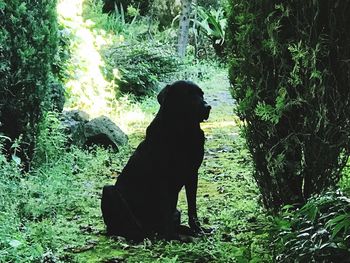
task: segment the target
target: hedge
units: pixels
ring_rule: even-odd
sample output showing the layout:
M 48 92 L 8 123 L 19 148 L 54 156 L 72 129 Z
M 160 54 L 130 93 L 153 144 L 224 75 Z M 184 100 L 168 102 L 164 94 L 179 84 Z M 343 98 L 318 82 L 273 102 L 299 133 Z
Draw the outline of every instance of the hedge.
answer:
M 17 154 L 28 161 L 32 157 L 35 144 L 35 138 L 37 131 L 37 125 L 44 110 L 50 103 L 46 100 L 50 94 L 50 84 L 52 80 L 51 70 L 57 53 L 58 43 L 56 12 L 56 0 L 42 0 L 38 1 L 30 0 L 14 0 L 8 1 L 0 0 L 0 118 L 0 133 L 14 140 L 21 137 L 21 152 Z M 9 149 L 11 144 L 8 140 L 5 148 Z
M 297 0 L 284 1 L 280 0 L 232 0 L 231 5 L 231 13 L 228 25 L 232 55 L 230 70 L 230 78 L 232 85 L 232 94 L 237 102 L 236 110 L 243 123 L 243 129 L 255 166 L 255 178 L 262 194 L 265 207 L 276 209 L 285 204 L 302 204 L 313 194 L 319 193 L 336 184 L 340 177 L 341 171 L 348 159 L 349 153 L 350 129 L 350 0 L 301 1 Z

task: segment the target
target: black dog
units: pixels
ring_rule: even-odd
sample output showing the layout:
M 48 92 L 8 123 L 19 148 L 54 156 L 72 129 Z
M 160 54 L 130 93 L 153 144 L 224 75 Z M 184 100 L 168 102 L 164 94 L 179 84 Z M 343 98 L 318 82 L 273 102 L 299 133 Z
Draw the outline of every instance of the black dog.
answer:
M 177 81 L 171 85 L 167 85 L 158 95 L 157 99 L 160 104 L 160 108 L 155 118 L 147 128 L 145 140 L 141 142 L 118 178 L 115 186 L 104 186 L 101 207 L 108 234 L 123 236 L 132 239 L 140 239 L 157 233 L 161 236 L 170 239 L 177 238 L 180 225 L 180 213 L 176 209 L 179 191 L 185 186 L 188 207 L 189 223 L 191 230 L 195 233 L 201 232 L 202 229 L 197 218 L 196 200 L 198 176 L 198 170 L 202 162 L 204 153 L 204 134 L 200 127 L 200 122 L 208 118 L 211 107 L 204 101 L 202 90 L 195 84 L 189 81 Z

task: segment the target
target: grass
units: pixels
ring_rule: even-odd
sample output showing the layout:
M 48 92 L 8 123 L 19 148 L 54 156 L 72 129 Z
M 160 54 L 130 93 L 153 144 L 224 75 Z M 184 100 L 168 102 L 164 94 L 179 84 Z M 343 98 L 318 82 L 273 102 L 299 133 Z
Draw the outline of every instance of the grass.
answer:
M 259 194 L 251 175 L 252 171 L 251 161 L 238 130 L 236 118 L 232 111 L 233 102 L 227 90 L 228 86 L 225 69 L 212 69 L 209 80 L 194 79 L 203 89 L 208 102 L 214 107 L 208 122 L 201 124 L 206 136 L 205 157 L 199 172 L 198 209 L 199 216 L 206 226 L 214 227 L 215 231 L 213 235 L 197 239 L 191 243 L 167 242 L 159 240 L 146 240 L 140 244 L 127 243 L 123 238 L 110 238 L 105 236 L 105 227 L 102 220 L 100 209 L 101 190 L 104 184 L 113 184 L 131 154 L 144 136 L 146 127 L 157 110 L 156 98 L 149 98 L 124 109 L 126 112 L 136 110 L 144 113 L 145 118 L 129 123 L 129 145 L 123 148 L 117 153 L 98 148 L 87 151 L 74 148 L 67 152 L 58 147 L 52 135 L 61 140 L 58 130 L 43 134 L 42 143 L 47 146 L 51 143 L 50 157 L 46 162 L 24 177 L 15 173 L 18 169 L 13 161 L 9 163 L 1 159 L 0 198 L 1 211 L 0 216 L 0 262 L 161 262 L 271 262 L 268 237 L 269 223 L 259 204 Z M 183 212 L 183 222 L 187 222 L 185 197 L 182 192 L 178 206 Z M 55 118 L 54 114 L 48 117 Z
M 96 228 L 102 234 L 94 236 L 98 241 L 87 250 L 75 254 L 75 259 L 79 262 L 213 262 L 270 262 L 271 258 L 268 249 L 268 230 L 269 224 L 258 202 L 259 198 L 258 191 L 251 175 L 252 169 L 248 153 L 244 146 L 244 142 L 239 135 L 236 119 L 232 111 L 232 101 L 227 93 L 228 83 L 225 72 L 219 69 L 211 79 L 197 82 L 203 89 L 209 102 L 214 105 L 210 119 L 201 125 L 207 136 L 205 158 L 200 169 L 200 177 L 198 195 L 199 216 L 207 225 L 216 229 L 212 236 L 200 238 L 192 243 L 186 244 L 175 242 L 153 241 L 147 240 L 140 244 L 131 244 L 122 239 L 113 239 L 107 238 L 103 235 L 104 227 L 100 218 Z M 111 160 L 121 160 L 124 165 L 132 151 L 138 144 L 143 137 L 145 129 L 151 118 L 146 122 L 133 124 L 135 129 L 129 134 L 131 147 L 124 151 L 113 156 Z M 183 212 L 183 220 L 186 224 L 186 204 L 183 192 L 179 201 L 179 206 Z M 149 101 L 139 106 L 146 112 L 154 112 L 155 104 Z M 99 185 L 115 183 L 115 178 L 109 175 L 100 178 Z M 112 170 L 120 171 L 122 167 L 119 162 L 112 161 Z
M 192 79 L 201 86 L 208 101 L 213 107 L 210 119 L 201 125 L 206 135 L 205 157 L 199 172 L 200 176 L 198 194 L 198 215 L 205 225 L 216 229 L 213 235 L 200 238 L 191 243 L 167 242 L 159 240 L 146 240 L 139 244 L 128 243 L 124 239 L 106 237 L 100 209 L 100 202 L 102 187 L 107 184 L 113 184 L 133 151 L 144 137 L 145 130 L 159 108 L 155 97 L 148 97 L 140 102 L 127 95 L 117 100 L 100 70 L 104 66 L 98 51 L 101 46 L 110 42 L 122 41 L 122 37 L 99 29 L 114 24 L 107 16 L 101 16 L 98 6 L 94 9 L 84 9 L 82 0 L 71 1 L 61 0 L 58 8 L 66 15 L 60 19 L 74 36 L 72 49 L 74 53 L 70 68 L 71 76 L 66 85 L 69 94 L 68 107 L 85 105 L 84 109 L 92 116 L 103 114 L 112 118 L 129 135 L 129 144 L 117 153 L 96 147 L 87 151 L 75 148 L 64 151 L 64 140 L 55 114 L 48 114 L 38 145 L 35 169 L 28 174 L 23 175 L 19 174 L 20 164 L 13 161 L 8 161 L 0 153 L 0 262 L 166 262 L 272 262 L 272 257 L 269 245 L 269 234 L 270 222 L 261 207 L 258 190 L 252 178 L 252 164 L 243 140 L 239 134 L 238 121 L 233 112 L 234 103 L 228 93 L 227 70 L 207 64 L 188 66 L 185 71 L 174 75 L 175 79 Z M 179 206 L 183 213 L 183 224 L 187 221 L 185 197 L 181 192 Z M 93 54 L 90 58 L 86 58 L 86 54 Z M 96 3 L 90 0 L 84 3 Z

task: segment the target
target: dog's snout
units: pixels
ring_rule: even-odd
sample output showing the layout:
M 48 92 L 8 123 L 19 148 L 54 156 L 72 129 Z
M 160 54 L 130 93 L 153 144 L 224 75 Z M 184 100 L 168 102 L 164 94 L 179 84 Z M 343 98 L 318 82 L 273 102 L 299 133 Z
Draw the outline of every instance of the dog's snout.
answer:
M 211 104 L 210 106 L 205 100 L 204 103 L 204 108 L 208 111 L 210 111 L 212 107 L 211 108 Z
M 206 120 L 209 118 L 210 111 L 212 107 L 206 102 L 204 100 L 204 106 L 203 119 Z

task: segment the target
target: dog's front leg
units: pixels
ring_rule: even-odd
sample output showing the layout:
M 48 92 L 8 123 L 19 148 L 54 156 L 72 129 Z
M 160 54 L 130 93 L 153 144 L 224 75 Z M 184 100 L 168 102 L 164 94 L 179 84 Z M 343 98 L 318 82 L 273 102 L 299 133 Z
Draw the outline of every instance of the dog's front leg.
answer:
M 206 234 L 212 233 L 213 229 L 210 228 L 208 229 L 201 227 L 201 225 L 198 219 L 197 212 L 196 198 L 197 194 L 198 180 L 198 174 L 197 172 L 192 175 L 192 176 L 185 185 L 186 195 L 188 207 L 188 217 L 189 221 L 188 222 L 191 229 L 197 234 Z
M 197 213 L 196 199 L 197 193 L 198 177 L 198 173 L 196 173 L 189 177 L 189 179 L 185 185 L 186 194 L 188 209 L 188 222 L 191 229 L 196 233 L 201 233 L 202 231 L 198 218 Z

